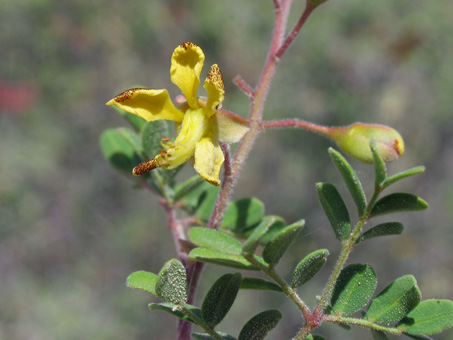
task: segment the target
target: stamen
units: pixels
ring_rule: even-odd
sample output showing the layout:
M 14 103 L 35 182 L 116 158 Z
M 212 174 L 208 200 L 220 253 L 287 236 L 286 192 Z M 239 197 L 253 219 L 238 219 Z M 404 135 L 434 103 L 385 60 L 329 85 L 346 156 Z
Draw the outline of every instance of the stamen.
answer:
M 144 174 L 162 165 L 160 163 L 157 158 L 157 157 L 154 158 L 141 163 L 134 168 L 132 172 L 133 175 L 135 176 L 139 176 Z
M 162 150 L 159 151 L 162 158 L 165 158 L 167 155 L 167 150 L 160 149 Z

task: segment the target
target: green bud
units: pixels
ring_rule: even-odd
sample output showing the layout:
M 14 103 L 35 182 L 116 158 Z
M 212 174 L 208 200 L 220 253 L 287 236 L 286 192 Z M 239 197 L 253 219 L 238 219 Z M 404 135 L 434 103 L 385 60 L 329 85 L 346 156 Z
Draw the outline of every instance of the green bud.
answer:
M 400 157 L 404 152 L 404 142 L 400 134 L 394 129 L 384 125 L 359 123 L 355 123 L 345 127 L 335 127 L 329 128 L 328 136 L 334 140 L 344 152 L 363 162 L 369 163 L 373 163 L 373 158 L 369 144 L 374 137 L 377 148 L 382 157 L 385 162 L 390 162 Z

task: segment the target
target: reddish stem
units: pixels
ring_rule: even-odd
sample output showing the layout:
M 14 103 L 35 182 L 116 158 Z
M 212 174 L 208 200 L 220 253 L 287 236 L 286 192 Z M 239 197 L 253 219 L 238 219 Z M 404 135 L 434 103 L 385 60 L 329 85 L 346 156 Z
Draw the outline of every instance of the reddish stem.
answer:
M 306 7 L 304 11 L 296 24 L 279 49 L 278 50 L 275 55 L 276 58 L 281 58 L 282 56 L 291 44 L 295 39 L 308 18 L 316 7 L 317 6 L 313 6 L 311 2 L 307 1 Z
M 313 132 L 318 133 L 327 137 L 331 137 L 331 132 L 332 128 L 297 119 L 286 119 L 288 120 L 272 121 L 267 121 L 262 123 L 262 126 L 264 129 L 275 128 L 294 127 L 301 128 L 305 130 Z

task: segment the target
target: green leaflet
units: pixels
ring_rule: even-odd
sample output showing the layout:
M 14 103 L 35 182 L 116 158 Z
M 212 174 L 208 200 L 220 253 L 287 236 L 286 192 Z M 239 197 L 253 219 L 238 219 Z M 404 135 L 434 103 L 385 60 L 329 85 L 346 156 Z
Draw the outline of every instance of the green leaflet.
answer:
M 337 151 L 332 148 L 329 148 L 329 153 L 334 163 L 344 180 L 358 209 L 359 216 L 363 213 L 367 205 L 366 198 L 362 185 L 356 173 L 352 167 L 342 155 Z
M 241 255 L 242 249 L 242 244 L 237 240 L 231 236 L 224 233 L 216 230 L 203 227 L 195 227 L 190 229 L 189 233 L 189 237 L 193 243 L 199 246 L 207 249 L 211 249 L 216 251 L 228 254 Z
M 386 222 L 388 223 L 383 223 L 371 228 L 360 236 L 357 240 L 356 243 L 357 244 L 366 240 L 368 240 L 377 237 L 393 235 L 397 235 L 401 234 L 404 228 L 404 227 L 401 223 L 397 222 Z
M 373 162 L 375 169 L 375 174 L 376 178 L 375 180 L 376 186 L 380 187 L 387 176 L 387 171 L 385 163 L 382 157 L 377 148 L 377 147 L 376 143 L 374 139 L 371 139 L 370 144 L 371 151 L 373 156 Z
M 278 285 L 272 282 L 263 279 L 252 277 L 243 277 L 241 283 L 240 288 L 243 289 L 264 290 L 272 291 L 281 292 L 283 291 L 281 287 Z
M 142 161 L 136 149 L 129 139 L 124 136 L 121 132 L 115 129 L 106 129 L 100 137 L 100 145 L 104 156 L 115 169 L 130 174 L 133 168 Z
M 417 211 L 424 210 L 428 208 L 428 204 L 422 199 L 412 194 L 406 193 L 394 193 L 383 197 L 375 203 L 370 214 L 370 217 L 374 217 L 380 215 L 404 211 Z
M 267 263 L 272 264 L 276 264 L 280 259 L 303 227 L 305 222 L 304 220 L 301 220 L 289 226 L 288 226 L 279 232 L 265 247 L 263 251 L 263 258 Z
M 249 254 L 254 253 L 256 249 L 259 244 L 262 237 L 266 234 L 270 227 L 275 221 L 275 216 L 268 216 L 263 218 L 259 225 L 256 227 L 252 233 L 247 239 L 242 246 L 242 252 L 245 254 Z
M 253 197 L 251 198 L 244 198 L 233 202 L 228 205 L 225 211 L 224 220 L 223 218 L 222 228 L 233 231 L 236 234 L 242 234 L 248 229 L 253 226 L 257 224 L 262 220 L 264 213 L 264 204 L 258 199 Z
M 316 187 L 319 199 L 321 204 L 338 240 L 342 241 L 348 238 L 350 232 L 351 226 L 349 215 L 347 208 L 344 202 L 335 186 L 329 183 L 318 183 Z
M 244 326 L 241 331 L 239 335 L 238 340 L 260 340 L 264 339 L 268 332 L 276 326 L 280 320 L 282 316 L 281 312 L 277 310 L 267 310 L 256 315 L 249 320 Z
M 372 300 L 366 314 L 367 319 L 372 322 L 383 323 L 387 324 L 401 320 L 406 315 L 419 304 L 421 298 L 421 294 L 416 281 L 412 275 L 407 275 L 397 279 L 388 286 Z
M 422 336 L 427 335 L 433 335 L 441 332 L 446 329 L 453 327 L 453 302 L 449 300 L 430 299 L 423 301 L 409 313 L 398 323 L 397 328 L 409 334 Z
M 295 288 L 300 286 L 312 279 L 323 267 L 326 263 L 329 252 L 327 249 L 321 249 L 311 253 L 304 258 L 300 262 L 297 266 L 293 274 L 291 283 L 291 287 Z
M 150 310 L 153 311 L 157 310 L 164 311 L 172 315 L 184 320 L 194 323 L 194 321 L 188 317 L 185 313 L 178 309 L 178 305 L 168 302 L 165 302 L 161 303 L 150 303 L 149 306 Z M 199 318 L 201 319 L 201 310 L 197 307 L 188 304 L 184 304 L 184 308 L 188 309 L 191 313 L 195 315 Z
M 211 249 L 199 247 L 194 249 L 190 252 L 188 256 L 192 259 L 201 262 L 211 263 L 224 266 L 240 269 L 251 270 L 260 270 L 259 268 L 249 263 L 243 256 L 237 255 L 229 254 Z M 253 257 L 264 265 L 266 265 L 262 259 L 256 256 Z
M 156 274 L 150 272 L 142 271 L 138 271 L 131 273 L 128 277 L 126 281 L 126 285 L 131 288 L 140 289 L 148 292 L 152 294 L 157 296 L 156 288 L 156 284 L 159 278 Z
M 242 277 L 240 273 L 233 274 L 226 274 L 219 278 L 213 285 L 208 292 L 202 304 L 201 312 L 203 320 L 212 328 L 213 328 L 222 321 L 230 309 L 234 302 L 241 285 Z
M 373 268 L 369 265 L 365 264 L 351 264 L 342 270 L 333 291 L 331 300 L 332 310 L 332 314 L 346 315 L 354 313 L 364 306 L 370 299 L 377 285 L 377 278 Z
M 382 187 L 383 189 L 398 181 L 411 176 L 422 173 L 426 170 L 424 166 L 418 166 L 401 172 L 391 176 L 387 177 L 383 183 L 382 182 Z
M 186 272 L 184 267 L 180 261 L 175 259 L 172 259 L 167 262 L 160 271 L 158 275 L 158 280 L 156 284 L 156 292 L 158 297 L 162 300 L 166 302 L 170 302 L 176 304 L 185 304 L 187 297 L 187 285 Z

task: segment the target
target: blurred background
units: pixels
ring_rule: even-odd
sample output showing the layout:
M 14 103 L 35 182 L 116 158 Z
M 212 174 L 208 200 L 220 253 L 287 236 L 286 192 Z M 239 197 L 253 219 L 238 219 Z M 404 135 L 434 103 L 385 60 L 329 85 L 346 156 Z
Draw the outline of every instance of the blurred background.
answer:
M 131 178 L 113 171 L 100 152 L 98 139 L 103 130 L 128 125 L 104 102 L 134 85 L 168 89 L 173 97 L 179 92 L 169 79 L 170 56 L 176 45 L 189 40 L 203 47 L 207 66 L 216 63 L 221 67 L 226 85 L 226 99 L 223 107 L 246 117 L 249 109 L 248 99 L 231 82 L 237 74 L 255 86 L 266 56 L 273 25 L 272 0 L 231 1 L 181 0 L 154 1 L 84 0 L 1 0 L 0 9 L 0 340 L 144 339 L 174 339 L 175 320 L 166 314 L 148 311 L 146 304 L 156 299 L 145 293 L 125 288 L 127 274 L 140 269 L 157 272 L 165 261 L 175 256 L 171 235 L 166 226 L 166 217 L 155 196 L 134 186 Z M 379 278 L 378 291 L 401 275 L 412 273 L 417 277 L 424 298 L 453 298 L 453 232 L 453 124 L 453 41 L 452 0 L 440 0 L 433 2 L 421 0 L 379 1 L 346 0 L 329 2 L 318 8 L 280 64 L 265 110 L 265 119 L 300 118 L 327 125 L 346 125 L 356 121 L 387 124 L 400 131 L 406 142 L 406 155 L 388 167 L 391 174 L 418 165 L 427 165 L 426 173 L 400 182 L 390 190 L 413 192 L 430 203 L 428 211 L 395 215 L 384 219 L 404 222 L 403 236 L 378 239 L 358 246 L 351 260 L 373 265 Z M 331 254 L 326 269 L 299 291 L 303 298 L 313 307 L 340 249 L 315 195 L 315 183 L 321 181 L 336 183 L 346 198 L 348 193 L 328 156 L 329 140 L 300 130 L 270 130 L 261 136 L 240 177 L 234 198 L 256 196 L 266 203 L 266 213 L 281 215 L 289 223 L 304 217 L 306 226 L 278 269 L 287 278 L 301 258 L 315 249 L 328 248 Z M 269 339 L 289 339 L 301 325 L 299 311 L 275 293 L 241 292 L 230 316 L 218 327 L 238 336 L 239 327 L 252 315 L 269 308 L 281 308 L 285 316 Z M 371 339 L 370 332 L 356 328 L 350 332 L 328 324 L 317 332 L 331 339 Z M 198 297 L 199 302 L 218 275 L 235 270 L 207 265 Z M 373 180 L 373 168 L 351 160 L 370 194 Z M 295 0 L 290 22 L 291 27 L 303 9 L 303 0 Z M 433 338 L 447 340 L 453 338 L 452 330 Z M 183 179 L 195 173 L 188 166 L 179 176 Z

